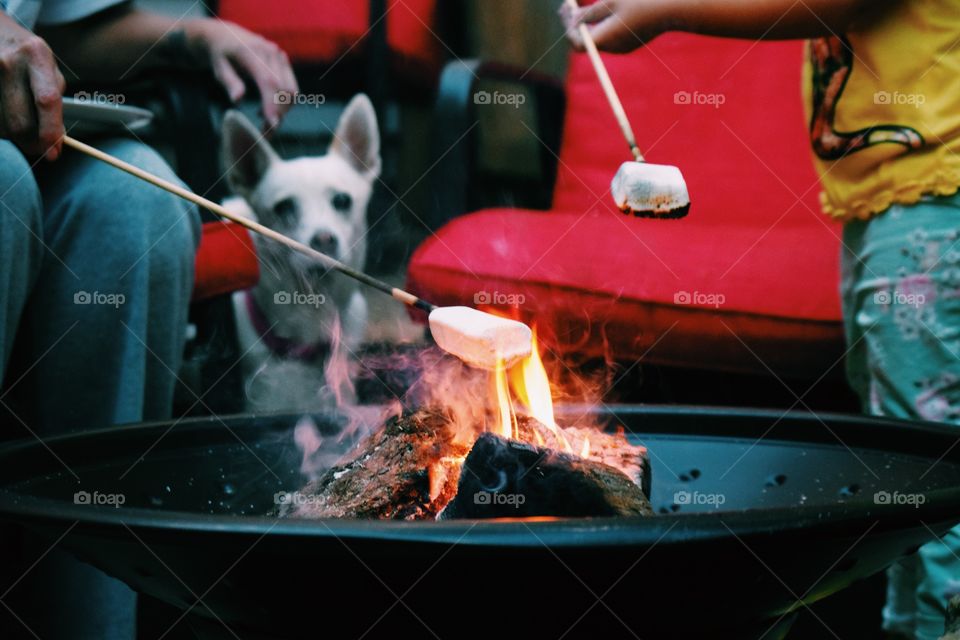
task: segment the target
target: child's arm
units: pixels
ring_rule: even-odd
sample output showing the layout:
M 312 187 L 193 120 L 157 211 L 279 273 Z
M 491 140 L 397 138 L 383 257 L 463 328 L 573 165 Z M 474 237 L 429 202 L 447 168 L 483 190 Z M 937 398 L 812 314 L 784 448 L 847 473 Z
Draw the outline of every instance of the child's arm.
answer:
M 581 22 L 587 23 L 600 49 L 615 52 L 633 51 L 666 31 L 685 31 L 699 34 L 752 39 L 780 39 L 805 38 L 844 33 L 852 22 L 869 14 L 875 14 L 900 0 L 599 0 L 594 4 L 574 11 L 564 4 L 560 12 L 567 26 L 570 39 L 577 48 L 583 48 L 576 26 Z

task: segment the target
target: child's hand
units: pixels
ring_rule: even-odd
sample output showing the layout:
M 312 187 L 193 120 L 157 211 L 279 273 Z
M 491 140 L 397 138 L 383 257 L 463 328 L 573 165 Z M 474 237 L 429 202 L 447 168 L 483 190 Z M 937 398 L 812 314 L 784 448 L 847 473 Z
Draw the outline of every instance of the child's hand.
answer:
M 599 0 L 594 4 L 574 10 L 566 1 L 561 7 L 560 13 L 567 30 L 567 37 L 577 50 L 583 50 L 584 43 L 578 28 L 581 23 L 586 23 L 599 49 L 612 52 L 623 53 L 635 50 L 662 33 L 666 15 L 663 9 L 664 4 L 658 0 Z

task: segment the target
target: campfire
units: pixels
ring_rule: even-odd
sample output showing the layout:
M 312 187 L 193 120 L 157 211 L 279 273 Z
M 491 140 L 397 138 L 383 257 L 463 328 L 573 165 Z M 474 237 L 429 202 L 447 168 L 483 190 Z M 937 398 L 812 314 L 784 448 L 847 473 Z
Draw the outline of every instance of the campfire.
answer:
M 540 355 L 535 329 L 533 354 L 508 369 L 501 360 L 493 372 L 478 371 L 446 358 L 430 362 L 414 392 L 417 409 L 394 411 L 377 430 L 361 438 L 346 454 L 307 483 L 300 491 L 284 495 L 277 513 L 284 517 L 424 520 L 462 518 L 632 516 L 653 514 L 649 501 L 649 469 L 646 448 L 630 443 L 621 429 L 611 432 L 585 415 L 569 424 L 559 424 L 554 411 L 554 391 Z M 309 469 L 311 455 L 321 447 L 318 439 L 309 436 L 302 425 L 296 439 L 304 450 L 305 471 Z

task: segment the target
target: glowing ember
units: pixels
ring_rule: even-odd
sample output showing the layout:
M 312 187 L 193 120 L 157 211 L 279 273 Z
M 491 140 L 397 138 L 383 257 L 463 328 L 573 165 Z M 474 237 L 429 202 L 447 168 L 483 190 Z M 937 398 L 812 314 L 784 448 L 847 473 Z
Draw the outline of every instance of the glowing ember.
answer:
M 451 480 L 456 481 L 460 474 L 465 456 L 445 456 L 440 458 L 437 462 L 428 467 L 429 491 L 430 502 L 432 502 L 441 496 Z

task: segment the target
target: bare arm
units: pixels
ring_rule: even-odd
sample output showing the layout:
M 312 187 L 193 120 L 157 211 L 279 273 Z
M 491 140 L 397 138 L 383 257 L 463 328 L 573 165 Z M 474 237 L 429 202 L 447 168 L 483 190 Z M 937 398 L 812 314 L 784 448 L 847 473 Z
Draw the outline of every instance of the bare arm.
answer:
M 583 48 L 576 26 L 586 22 L 599 47 L 604 50 L 618 52 L 632 51 L 666 31 L 683 31 L 708 35 L 753 39 L 781 39 L 804 38 L 843 33 L 855 22 L 885 8 L 895 0 L 745 0 L 600 0 L 594 4 L 574 11 L 565 4 L 560 11 L 568 29 L 568 35 L 575 46 Z
M 183 68 L 210 69 L 234 101 L 239 100 L 246 91 L 243 77 L 249 77 L 259 90 L 263 115 L 269 126 L 276 126 L 291 102 L 274 100 L 276 92 L 296 93 L 297 84 L 287 56 L 277 45 L 241 27 L 216 19 L 194 19 L 178 21 L 172 18 L 139 10 L 126 4 L 74 23 L 43 29 L 40 33 L 69 69 L 75 71 L 83 81 L 117 81 L 132 77 L 147 69 L 168 66 Z

